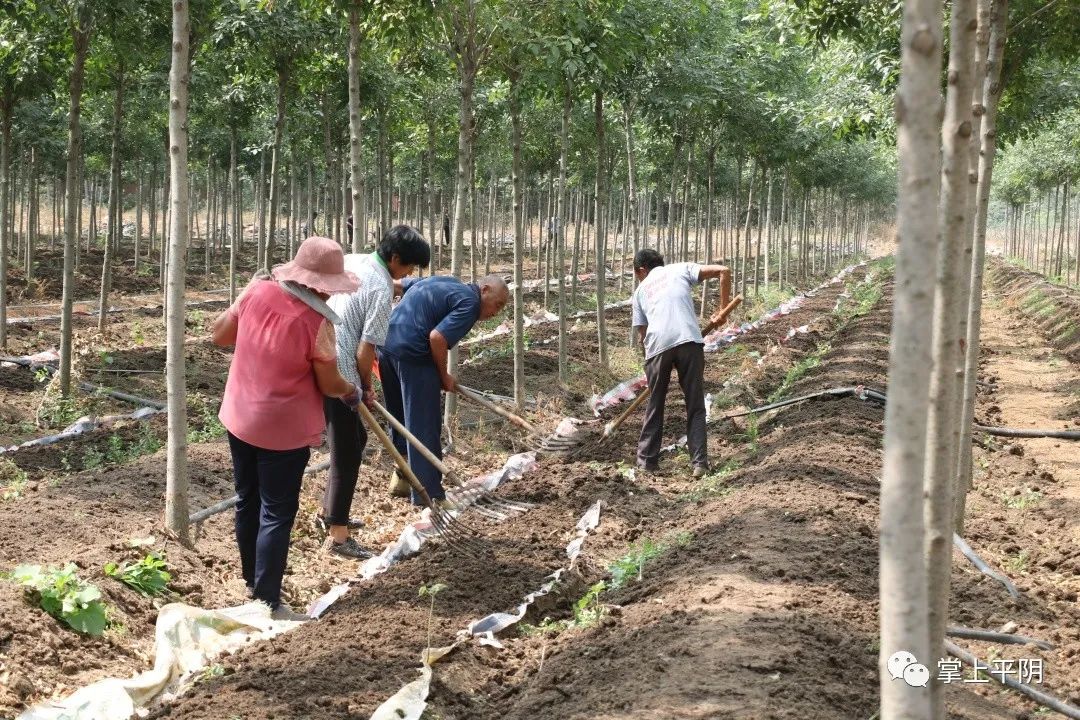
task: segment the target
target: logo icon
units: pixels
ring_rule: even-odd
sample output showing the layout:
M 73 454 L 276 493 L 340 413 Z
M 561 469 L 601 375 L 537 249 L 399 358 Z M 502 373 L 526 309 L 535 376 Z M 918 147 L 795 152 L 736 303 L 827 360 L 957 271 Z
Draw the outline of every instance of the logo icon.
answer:
M 887 662 L 887 668 L 893 680 L 902 679 L 911 687 L 926 687 L 930 676 L 930 671 L 926 666 L 918 662 L 914 655 L 907 651 L 902 650 L 892 653 Z

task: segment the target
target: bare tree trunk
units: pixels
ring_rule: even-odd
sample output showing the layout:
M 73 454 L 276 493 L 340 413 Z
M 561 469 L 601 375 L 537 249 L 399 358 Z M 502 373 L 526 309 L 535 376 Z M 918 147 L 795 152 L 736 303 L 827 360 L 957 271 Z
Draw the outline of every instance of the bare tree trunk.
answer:
M 604 310 L 606 286 L 606 243 L 607 231 L 603 214 L 608 192 L 606 170 L 605 125 L 603 111 L 603 91 L 595 90 L 595 122 L 597 143 L 595 216 L 595 227 L 596 281 L 598 352 L 598 357 L 601 368 L 606 372 L 609 368 L 606 316 Z
M 77 6 L 75 24 L 71 29 L 74 61 L 69 83 L 70 99 L 68 125 L 69 131 L 67 149 L 66 182 L 68 192 L 65 221 L 66 226 L 64 256 L 61 320 L 61 341 L 59 370 L 61 395 L 66 398 L 70 396 L 71 388 L 72 353 L 72 308 L 74 297 L 74 268 L 76 217 L 80 200 L 78 166 L 82 151 L 82 138 L 80 118 L 85 65 L 91 30 L 91 18 L 88 6 L 80 2 Z
M 7 287 L 8 259 L 10 240 L 10 226 L 13 214 L 11 204 L 11 174 L 10 159 L 12 118 L 14 107 L 14 99 L 9 85 L 0 100 L 0 349 L 7 349 Z M 78 195 L 78 187 L 72 187 L 71 192 Z
M 477 17 L 476 0 L 465 0 L 465 7 L 461 15 L 456 17 L 454 38 L 459 85 L 459 108 L 457 182 L 455 194 L 453 239 L 451 261 L 451 276 L 460 277 L 464 251 L 464 231 L 466 208 L 470 185 L 469 181 L 473 144 L 474 114 L 473 110 L 474 86 L 479 60 L 476 42 L 477 28 Z M 445 421 L 447 425 L 456 412 L 456 394 L 450 393 L 446 396 Z M 447 370 L 451 375 L 456 374 L 458 354 L 456 345 L 449 353 Z
M 277 217 L 281 202 L 279 177 L 281 170 L 282 137 L 284 132 L 288 73 L 284 67 L 278 67 L 277 72 L 277 108 L 274 127 L 274 136 L 271 159 L 268 232 L 264 257 L 264 267 L 268 269 L 274 266 L 276 243 Z
M 957 532 L 963 532 L 967 492 L 971 489 L 972 467 L 971 442 L 981 329 L 981 304 L 989 194 L 996 150 L 996 118 L 1002 91 L 1000 77 L 1005 44 L 1008 7 L 1008 0 L 993 0 L 990 6 L 988 23 L 990 27 L 989 52 L 980 104 L 986 106 L 981 129 L 981 149 L 978 160 L 978 183 L 976 191 L 971 279 L 969 295 L 963 402 L 959 451 L 959 468 L 956 499 L 954 505 L 954 524 Z
M 229 301 L 231 306 L 236 297 L 236 266 L 238 246 L 242 237 L 242 212 L 241 201 L 242 195 L 238 184 L 237 173 L 237 148 L 238 142 L 236 128 L 230 128 L 230 150 L 229 185 L 233 199 L 232 218 L 232 232 L 229 241 Z
M 751 162 L 746 210 L 745 235 L 744 240 L 740 241 L 736 233 L 736 264 L 740 265 L 740 291 L 745 298 L 747 294 L 747 266 L 750 249 L 752 226 L 751 222 L 753 214 L 753 193 L 757 167 L 756 160 L 752 158 Z M 741 264 L 740 261 L 740 251 L 741 253 Z
M 637 180 L 636 171 L 636 151 L 632 117 L 634 105 L 630 102 L 623 102 L 623 116 L 626 145 L 629 212 L 631 220 L 632 247 L 635 257 L 640 247 L 639 217 Z M 632 280 L 631 289 L 636 288 L 636 277 Z M 633 331 L 631 327 L 631 335 Z
M 926 209 L 938 207 L 941 176 L 940 139 L 942 20 L 942 0 L 910 0 L 903 5 L 900 84 L 897 95 L 897 120 L 899 163 L 898 231 L 900 242 L 896 257 L 894 310 L 891 335 L 888 392 L 891 401 L 886 405 L 883 479 L 881 488 L 880 593 L 880 621 L 879 680 L 881 695 L 881 720 L 928 720 L 931 716 L 930 696 L 925 689 L 893 681 L 886 664 L 892 654 L 903 649 L 919 659 L 930 658 L 923 494 L 927 449 L 927 419 L 929 400 L 931 331 L 927 320 L 934 306 L 934 285 L 931 268 L 937 256 L 939 227 L 937 214 Z
M 963 348 L 967 333 L 962 333 L 961 318 L 968 309 L 970 263 L 965 263 L 965 244 L 971 241 L 967 232 L 967 215 L 970 210 L 968 177 L 970 154 L 975 36 L 975 0 L 952 0 L 949 67 L 945 117 L 942 133 L 943 154 L 940 225 L 943 234 L 938 256 L 932 346 L 933 362 L 927 432 L 929 448 L 926 484 L 926 560 L 929 577 L 929 609 L 928 640 L 931 654 L 936 657 L 945 655 L 943 644 L 948 612 L 951 572 L 953 511 L 960 430 L 961 386 L 958 381 L 963 367 Z M 930 683 L 933 716 L 943 720 L 945 716 L 944 684 Z
M 114 253 L 122 237 L 122 194 L 120 164 L 120 146 L 123 105 L 123 66 L 121 63 L 117 69 L 113 111 L 112 146 L 111 151 L 109 197 L 109 233 L 105 248 L 100 288 L 98 326 L 98 332 L 104 332 L 107 317 L 106 312 L 111 286 L 111 276 Z
M 707 155 L 706 168 L 707 181 L 705 244 L 706 262 L 707 266 L 713 264 L 713 231 L 714 183 L 716 148 L 715 143 L 710 143 Z M 702 289 L 700 309 L 700 317 L 703 321 L 707 314 L 709 305 L 708 301 L 709 287 L 709 282 L 706 278 L 702 283 Z
M 184 347 L 185 317 L 184 284 L 189 230 L 188 223 L 188 137 L 187 128 L 190 28 L 188 3 L 184 0 L 173 0 L 173 36 L 170 81 L 169 125 L 172 202 L 169 242 L 169 255 L 166 358 L 168 429 L 165 520 L 167 528 L 183 543 L 189 543 L 189 520 L 187 458 L 186 378 Z
M 519 70 L 513 69 L 509 75 L 511 87 L 509 100 L 512 129 L 512 178 L 514 257 L 513 279 L 514 283 L 513 300 L 514 335 L 514 396 L 517 407 L 521 409 L 525 401 L 524 346 L 524 327 L 523 262 L 525 254 L 523 224 L 522 146 L 521 110 L 520 103 Z

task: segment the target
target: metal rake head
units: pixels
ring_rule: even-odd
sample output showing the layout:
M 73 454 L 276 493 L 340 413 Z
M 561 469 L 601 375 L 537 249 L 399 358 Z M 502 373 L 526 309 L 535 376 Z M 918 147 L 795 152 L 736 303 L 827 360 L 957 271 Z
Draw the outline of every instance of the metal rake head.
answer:
M 453 515 L 451 511 L 434 502 L 429 505 L 431 522 L 436 531 L 450 546 L 476 556 L 483 548 L 478 541 L 478 533 L 472 528 L 461 521 Z

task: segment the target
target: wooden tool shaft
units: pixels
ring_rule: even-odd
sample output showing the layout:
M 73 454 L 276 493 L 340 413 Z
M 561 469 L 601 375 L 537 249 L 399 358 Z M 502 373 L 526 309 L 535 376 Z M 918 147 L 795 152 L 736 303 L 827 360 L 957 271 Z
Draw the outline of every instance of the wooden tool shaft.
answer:
M 406 459 L 398 452 L 390 438 L 363 402 L 356 407 L 358 412 L 383 446 L 393 459 L 399 470 L 413 490 L 418 494 L 425 505 L 430 508 L 435 509 L 431 498 L 411 469 Z
M 534 427 L 527 421 L 523 418 L 499 406 L 480 395 L 470 388 L 458 384 L 458 393 L 467 399 L 505 418 L 514 424 L 532 433 L 536 432 Z
M 414 435 L 383 406 L 376 401 L 374 404 L 377 411 L 389 422 L 392 427 L 404 437 L 407 441 L 412 446 L 441 473 L 445 476 L 453 476 L 452 471 L 426 446 Z

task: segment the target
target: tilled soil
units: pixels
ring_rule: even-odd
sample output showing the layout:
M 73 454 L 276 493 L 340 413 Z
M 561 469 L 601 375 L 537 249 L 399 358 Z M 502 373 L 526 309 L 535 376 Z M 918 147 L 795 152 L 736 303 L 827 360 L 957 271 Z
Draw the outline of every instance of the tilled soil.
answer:
M 680 497 L 695 487 L 683 473 L 685 459 L 666 460 L 664 473 L 650 476 L 628 474 L 625 464 L 593 459 L 593 454 L 564 462 L 546 458 L 537 471 L 499 491 L 508 498 L 538 503 L 536 509 L 496 525 L 470 513 L 465 520 L 482 531 L 481 551 L 475 556 L 437 541 L 417 556 L 360 585 L 338 602 L 324 619 L 225 660 L 226 676 L 207 682 L 173 706 L 159 710 L 158 717 L 197 718 L 226 717 L 289 717 L 322 718 L 365 717 L 403 684 L 415 678 L 415 668 L 426 644 L 427 600 L 418 597 L 419 586 L 442 581 L 448 588 L 436 598 L 432 645 L 444 645 L 471 620 L 491 612 L 510 609 L 552 571 L 566 564 L 564 549 L 578 515 L 598 499 L 605 503 L 600 527 L 588 539 L 577 569 L 558 594 L 528 616 L 530 622 L 571 616 L 570 606 L 589 584 L 605 575 L 607 563 L 625 553 L 629 544 L 648 535 L 662 539 L 685 528 L 687 502 Z M 454 678 L 464 675 L 460 663 L 490 662 L 496 685 L 514 685 L 518 671 L 514 658 L 468 647 L 436 666 L 435 704 L 440 717 L 471 717 L 480 711 L 459 697 Z M 750 339 L 754 347 L 775 345 L 792 324 L 803 324 L 833 307 L 841 285 L 828 290 L 788 318 L 754 332 L 768 337 Z M 633 419 L 606 444 L 601 454 L 630 460 L 640 419 Z M 710 442 L 717 458 L 730 453 L 735 432 L 717 429 Z M 717 374 L 726 378 L 745 367 L 741 357 L 716 355 L 709 358 L 728 366 Z M 476 685 L 476 677 L 466 694 L 478 693 L 475 702 L 486 702 L 493 689 Z M 694 513 L 700 523 L 710 523 L 711 508 Z M 788 362 L 787 350 L 769 355 L 773 362 Z M 532 717 L 561 717 L 544 711 Z

